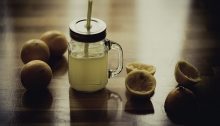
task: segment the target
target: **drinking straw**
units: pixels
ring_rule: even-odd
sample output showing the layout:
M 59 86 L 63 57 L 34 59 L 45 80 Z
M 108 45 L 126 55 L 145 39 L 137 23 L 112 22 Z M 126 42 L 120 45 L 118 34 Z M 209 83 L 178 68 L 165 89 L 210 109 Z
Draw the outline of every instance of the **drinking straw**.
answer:
M 87 19 L 86 27 L 88 32 L 90 32 L 91 26 L 91 20 L 92 6 L 92 0 L 88 0 L 88 6 Z M 84 48 L 84 53 L 87 58 L 88 56 L 88 52 L 89 44 L 87 43 L 85 43 Z
M 92 6 L 92 0 L 88 0 L 88 7 L 87 18 L 87 22 L 86 27 L 88 31 L 90 30 L 91 26 L 91 20 Z

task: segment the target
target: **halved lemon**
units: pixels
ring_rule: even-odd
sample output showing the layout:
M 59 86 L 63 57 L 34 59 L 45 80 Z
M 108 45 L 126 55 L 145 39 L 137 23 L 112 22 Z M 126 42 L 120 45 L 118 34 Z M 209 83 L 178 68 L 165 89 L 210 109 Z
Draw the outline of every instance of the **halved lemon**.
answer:
M 126 65 L 126 69 L 127 73 L 128 73 L 135 70 L 144 70 L 150 73 L 150 74 L 154 75 L 156 71 L 156 67 L 152 65 L 145 64 L 136 62 L 132 63 L 130 63 Z
M 166 98 L 164 105 L 165 111 L 170 119 L 175 122 L 178 123 L 191 122 L 196 118 L 194 118 L 196 115 L 198 109 L 198 105 L 197 101 L 196 96 L 192 91 L 188 89 L 183 87 L 184 86 L 179 86 L 177 87 L 171 91 L 169 93 Z
M 125 80 L 126 90 L 127 88 L 128 93 L 129 93 L 135 96 L 142 96 L 151 97 L 154 93 L 154 92 L 156 85 L 156 81 L 155 77 L 146 71 L 142 70 L 134 70 L 136 71 L 131 71 L 127 76 Z
M 188 85 L 193 84 L 199 82 L 201 80 L 200 75 L 200 74 L 197 68 L 191 64 L 185 61 L 181 61 L 177 62 L 175 69 L 175 78 L 177 82 L 181 85 L 190 86 Z

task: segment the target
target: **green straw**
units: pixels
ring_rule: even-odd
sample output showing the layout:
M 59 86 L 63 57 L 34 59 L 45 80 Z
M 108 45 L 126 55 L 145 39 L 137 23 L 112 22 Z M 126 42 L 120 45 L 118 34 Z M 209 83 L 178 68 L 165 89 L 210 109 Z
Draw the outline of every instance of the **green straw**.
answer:
M 87 19 L 86 27 L 88 32 L 90 32 L 91 26 L 91 20 L 92 6 L 92 0 L 88 0 L 88 6 Z M 88 57 L 88 52 L 89 44 L 87 43 L 85 43 L 84 50 L 85 57 Z

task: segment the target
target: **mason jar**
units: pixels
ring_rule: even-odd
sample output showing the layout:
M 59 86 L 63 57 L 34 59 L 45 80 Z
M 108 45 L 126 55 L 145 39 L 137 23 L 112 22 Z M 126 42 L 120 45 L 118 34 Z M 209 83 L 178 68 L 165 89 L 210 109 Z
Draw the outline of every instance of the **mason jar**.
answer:
M 106 39 L 106 26 L 105 22 L 99 19 L 95 18 L 91 18 L 91 28 L 88 30 L 86 27 L 86 22 L 87 22 L 86 18 L 81 18 L 71 22 L 69 27 L 71 40 L 68 44 L 68 74 L 70 86 L 75 90 L 79 91 L 88 92 L 92 92 L 100 90 L 104 88 L 108 82 L 109 78 L 117 76 L 121 71 L 123 67 L 123 50 L 119 44 L 110 40 Z M 108 53 L 110 49 L 118 51 L 118 65 L 116 69 L 108 68 Z

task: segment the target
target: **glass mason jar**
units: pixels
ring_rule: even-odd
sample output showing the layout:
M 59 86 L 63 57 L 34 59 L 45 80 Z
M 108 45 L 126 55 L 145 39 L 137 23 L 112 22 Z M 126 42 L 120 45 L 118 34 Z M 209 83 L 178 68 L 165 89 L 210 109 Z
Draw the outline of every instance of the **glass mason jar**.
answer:
M 68 44 L 68 73 L 70 86 L 74 89 L 78 91 L 88 92 L 92 92 L 97 91 L 104 88 L 108 82 L 108 78 L 113 77 L 119 74 L 123 67 L 123 52 L 121 46 L 117 43 L 109 40 L 105 38 L 106 36 L 106 23 L 99 19 L 92 18 L 91 23 L 91 27 L 89 31 L 86 27 L 86 18 L 75 20 L 70 23 L 70 32 L 71 40 Z M 118 67 L 115 69 L 108 69 L 108 51 L 112 49 L 118 51 Z

